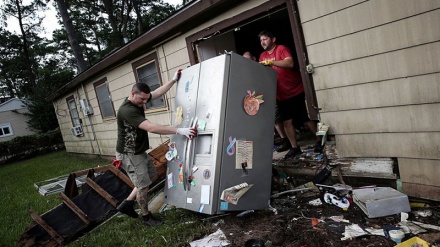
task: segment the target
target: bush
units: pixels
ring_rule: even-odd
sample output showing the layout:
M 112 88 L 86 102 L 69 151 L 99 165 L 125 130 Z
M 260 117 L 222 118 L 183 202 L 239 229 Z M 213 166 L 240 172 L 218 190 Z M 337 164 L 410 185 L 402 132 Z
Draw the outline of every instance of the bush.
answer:
M 60 129 L 59 128 L 45 133 L 40 134 L 36 134 L 25 136 L 20 136 L 8 141 L 0 142 L 0 164 L 4 164 L 10 162 L 24 159 L 29 157 L 33 157 L 40 154 L 44 154 L 56 150 L 60 150 L 65 148 Z

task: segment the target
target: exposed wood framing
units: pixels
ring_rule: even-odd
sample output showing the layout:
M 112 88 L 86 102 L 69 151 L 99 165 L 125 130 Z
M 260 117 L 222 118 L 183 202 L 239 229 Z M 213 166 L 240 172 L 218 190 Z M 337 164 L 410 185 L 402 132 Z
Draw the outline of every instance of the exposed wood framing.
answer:
M 62 237 L 50 226 L 37 214 L 34 211 L 30 210 L 29 211 L 30 215 L 34 221 L 38 223 L 56 242 L 61 245 L 63 245 L 64 239 L 63 237 Z
M 110 165 L 109 168 L 110 171 L 114 173 L 117 177 L 123 181 L 132 188 L 134 188 L 134 185 L 130 179 L 122 172 L 114 167 L 115 166 Z
M 65 193 L 60 193 L 60 198 L 62 199 L 66 206 L 70 208 L 87 226 L 90 222 L 90 221 L 88 217 L 74 202 L 70 200 L 71 199 L 64 194 Z
M 118 201 L 110 194 L 97 184 L 91 179 L 87 177 L 86 182 L 93 190 L 94 190 L 99 194 L 113 206 L 116 207 L 118 203 Z

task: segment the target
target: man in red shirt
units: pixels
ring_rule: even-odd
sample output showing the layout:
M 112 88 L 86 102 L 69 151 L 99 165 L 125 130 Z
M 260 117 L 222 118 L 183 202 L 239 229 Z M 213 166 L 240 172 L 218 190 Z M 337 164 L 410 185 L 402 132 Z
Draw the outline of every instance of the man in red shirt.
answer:
M 271 67 L 278 71 L 277 82 L 277 103 L 283 123 L 285 132 L 290 143 L 291 147 L 285 158 L 294 157 L 303 153 L 297 143 L 294 123 L 299 124 L 304 123 L 315 136 L 317 129 L 317 123 L 309 119 L 305 103 L 305 98 L 304 89 L 300 72 L 293 70 L 294 63 L 293 58 L 289 49 L 282 45 L 277 45 L 275 36 L 271 33 L 267 31 L 262 31 L 259 35 L 261 45 L 265 51 L 260 55 L 259 62 L 264 65 Z M 322 152 L 321 139 L 319 136 L 317 136 L 318 141 L 315 146 L 315 152 Z

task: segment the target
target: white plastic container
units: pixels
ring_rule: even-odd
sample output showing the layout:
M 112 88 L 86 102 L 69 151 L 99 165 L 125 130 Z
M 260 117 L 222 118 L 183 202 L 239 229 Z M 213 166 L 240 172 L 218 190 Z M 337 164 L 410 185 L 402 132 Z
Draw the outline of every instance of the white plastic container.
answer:
M 405 233 L 401 230 L 390 230 L 389 233 L 390 238 L 398 244 L 400 244 L 402 239 L 405 237 Z

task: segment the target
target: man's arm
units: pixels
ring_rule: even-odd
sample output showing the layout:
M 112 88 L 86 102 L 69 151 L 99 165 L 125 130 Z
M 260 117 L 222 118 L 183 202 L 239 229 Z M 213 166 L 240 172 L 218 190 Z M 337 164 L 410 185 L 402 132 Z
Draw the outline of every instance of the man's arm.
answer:
M 285 68 L 293 68 L 294 63 L 292 57 L 287 57 L 285 58 L 283 59 L 285 60 L 277 60 L 273 61 L 273 65 L 278 67 Z
M 177 128 L 168 126 L 165 126 L 150 122 L 149 120 L 146 120 L 142 122 L 138 127 L 149 132 L 157 134 L 166 134 L 164 135 L 172 134 L 176 134 Z
M 148 120 L 146 120 L 141 123 L 138 127 L 149 132 L 157 134 L 162 134 L 166 135 L 171 134 L 178 134 L 184 136 L 185 136 L 190 139 L 197 136 L 197 129 L 195 128 L 178 128 L 166 126 L 161 125 L 153 123 Z
M 177 70 L 179 71 L 176 71 L 173 77 L 170 81 L 151 92 L 151 100 L 157 99 L 158 98 L 163 95 L 179 80 L 181 73 L 181 69 Z

